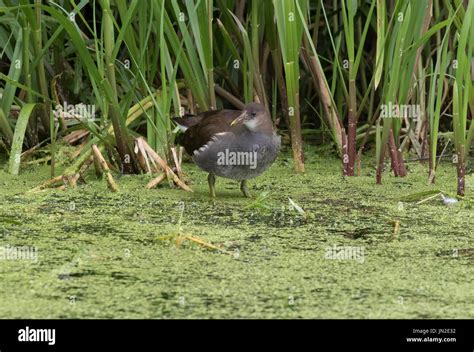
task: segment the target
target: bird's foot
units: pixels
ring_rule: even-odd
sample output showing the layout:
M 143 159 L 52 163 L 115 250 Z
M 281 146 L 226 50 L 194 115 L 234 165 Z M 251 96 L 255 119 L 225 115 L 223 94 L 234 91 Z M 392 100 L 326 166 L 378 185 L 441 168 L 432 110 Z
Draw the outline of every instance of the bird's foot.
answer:
M 252 198 L 252 197 L 247 187 L 247 182 L 246 180 L 242 180 L 240 185 L 240 189 L 244 195 L 244 196 L 248 198 Z
M 214 198 L 216 197 L 215 186 L 216 179 L 214 175 L 210 173 L 208 176 L 208 180 L 210 195 L 213 199 Z

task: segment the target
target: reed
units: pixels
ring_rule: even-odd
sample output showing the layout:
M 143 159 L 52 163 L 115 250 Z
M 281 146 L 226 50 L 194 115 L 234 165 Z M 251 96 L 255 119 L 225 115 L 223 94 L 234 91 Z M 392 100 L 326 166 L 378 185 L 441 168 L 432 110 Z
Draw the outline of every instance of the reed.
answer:
M 470 127 L 468 127 L 468 109 L 471 108 L 471 115 L 473 110 L 472 80 L 470 70 L 472 56 L 473 58 L 474 40 L 474 3 L 469 1 L 462 23 L 458 30 L 457 42 L 456 61 L 455 80 L 453 83 L 453 112 L 452 117 L 453 121 L 454 143 L 456 152 L 455 161 L 457 173 L 457 193 L 460 197 L 465 195 L 465 178 L 467 158 L 472 139 L 474 127 L 474 123 L 471 122 Z
M 428 159 L 428 181 L 435 182 L 436 169 L 446 148 L 440 148 L 440 136 L 448 136 L 454 144 L 458 194 L 466 194 L 464 176 L 470 165 L 474 125 L 472 121 L 474 102 L 471 67 L 473 52 L 472 4 L 460 0 L 341 1 L 276 0 L 252 1 L 224 0 L 144 1 L 134 0 L 62 1 L 57 2 L 0 0 L 0 136 L 9 153 L 9 171 L 16 174 L 22 161 L 16 156 L 33 147 L 50 151 L 52 177 L 61 167 L 54 156 L 69 137 L 83 129 L 76 161 L 65 170 L 78 170 L 77 162 L 90 160 L 91 146 L 96 143 L 115 170 L 131 173 L 141 172 L 133 153 L 134 139 L 143 135 L 151 147 L 171 164 L 175 133 L 171 117 L 185 113 L 195 113 L 213 109 L 240 107 L 246 102 L 259 101 L 268 108 L 281 134 L 289 137 L 295 172 L 304 172 L 304 144 L 310 142 L 306 137 L 321 136 L 317 142 L 334 146 L 344 175 L 356 176 L 364 165 L 362 155 L 369 152 L 376 160 L 376 183 L 381 183 L 387 159 L 395 176 L 406 176 L 406 158 Z M 66 104 L 95 106 L 95 118 L 78 117 L 72 122 L 54 108 Z M 417 106 L 420 117 L 385 118 L 382 111 L 389 106 Z
M 280 1 L 274 0 L 275 16 L 278 29 L 279 41 L 285 74 L 286 88 L 286 96 L 288 103 L 288 112 L 290 124 L 290 129 L 293 157 L 295 172 L 304 172 L 304 167 L 303 144 L 301 132 L 300 93 L 299 81 L 300 75 L 299 54 L 302 41 L 303 28 L 302 22 L 298 20 L 297 6 L 295 0 L 286 0 Z M 297 1 L 302 13 L 305 14 L 308 7 L 308 1 Z

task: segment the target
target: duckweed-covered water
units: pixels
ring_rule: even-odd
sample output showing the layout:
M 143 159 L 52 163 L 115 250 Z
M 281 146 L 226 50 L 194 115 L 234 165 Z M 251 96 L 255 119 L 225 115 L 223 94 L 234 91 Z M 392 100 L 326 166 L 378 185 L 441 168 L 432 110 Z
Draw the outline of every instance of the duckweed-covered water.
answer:
M 404 318 L 474 318 L 474 202 L 474 177 L 468 174 L 466 182 L 469 196 L 463 201 L 447 207 L 437 198 L 418 205 L 414 202 L 399 202 L 402 196 L 437 188 L 451 196 L 455 195 L 455 168 L 449 164 L 439 166 L 436 186 L 426 185 L 426 167 L 415 163 L 409 165 L 410 175 L 402 180 L 385 173 L 383 186 L 375 186 L 373 167 L 368 162 L 360 177 L 342 179 L 339 161 L 310 152 L 305 175 L 297 175 L 292 172 L 290 161 L 282 155 L 268 172 L 249 184 L 255 199 L 243 198 L 235 182 L 219 179 L 217 185 L 218 198 L 212 201 L 208 196 L 206 175 L 191 164 L 183 165 L 195 192 L 189 193 L 165 185 L 155 190 L 144 190 L 150 176 L 124 176 L 116 179 L 121 190 L 117 195 L 108 191 L 105 181 L 96 180 L 92 172 L 87 179 L 87 184 L 66 191 L 49 190 L 33 193 L 24 193 L 48 178 L 48 166 L 23 169 L 20 176 L 14 177 L 0 170 L 0 246 L 4 254 L 0 261 L 0 318 L 7 318 Z M 186 240 L 178 246 L 175 241 L 159 238 L 184 232 L 221 247 L 231 254 L 213 251 Z M 37 257 L 7 258 L 7 250 L 28 248 Z M 288 196 L 304 210 L 304 215 L 289 205 Z M 401 228 L 394 233 L 396 220 Z M 268 193 L 264 200 L 256 197 Z

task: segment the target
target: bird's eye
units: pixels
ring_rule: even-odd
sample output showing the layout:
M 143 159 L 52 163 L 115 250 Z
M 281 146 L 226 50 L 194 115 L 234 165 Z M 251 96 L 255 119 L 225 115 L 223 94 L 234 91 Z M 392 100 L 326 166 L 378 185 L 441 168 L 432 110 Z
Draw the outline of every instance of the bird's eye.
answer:
M 253 117 L 257 116 L 256 115 L 256 112 L 252 112 L 251 115 Z

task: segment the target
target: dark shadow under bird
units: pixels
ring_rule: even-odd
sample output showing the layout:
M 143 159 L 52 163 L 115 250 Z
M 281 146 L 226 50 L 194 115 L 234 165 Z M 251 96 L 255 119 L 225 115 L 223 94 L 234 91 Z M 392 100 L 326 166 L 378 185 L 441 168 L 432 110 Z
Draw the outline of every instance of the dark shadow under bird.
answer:
M 173 119 L 176 124 L 185 132 L 178 141 L 201 169 L 208 172 L 208 180 L 211 197 L 215 197 L 215 184 L 216 176 L 241 181 L 240 189 L 246 197 L 250 196 L 247 186 L 246 181 L 262 174 L 274 161 L 280 149 L 281 140 L 274 130 L 272 121 L 265 107 L 258 103 L 251 103 L 244 106 L 243 110 L 215 110 Z

